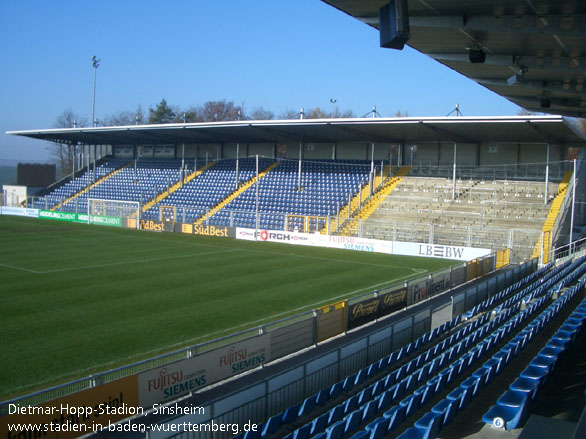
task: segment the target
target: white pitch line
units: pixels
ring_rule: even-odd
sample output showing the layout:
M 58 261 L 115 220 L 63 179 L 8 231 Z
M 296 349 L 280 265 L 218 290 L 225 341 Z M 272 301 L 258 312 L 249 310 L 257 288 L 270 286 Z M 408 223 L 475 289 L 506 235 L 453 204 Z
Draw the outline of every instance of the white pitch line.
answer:
M 74 271 L 79 270 L 99 268 L 140 263 L 151 262 L 183 258 L 192 257 L 204 256 L 216 254 L 230 253 L 231 252 L 239 251 L 241 249 L 234 249 L 221 251 L 199 253 L 191 254 L 179 255 L 156 258 L 139 259 L 127 261 L 123 261 L 104 264 L 100 264 L 87 266 L 68 268 L 50 270 L 39 272 L 39 274 L 46 274 L 60 272 Z
M 158 258 L 136 259 L 128 261 L 123 261 L 104 264 L 100 264 L 77 267 L 71 267 L 59 269 L 40 271 L 0 263 L 0 266 L 8 267 L 13 269 L 20 270 L 39 275 L 82 270 L 89 269 L 110 267 L 114 266 L 134 264 L 139 263 L 160 261 L 167 260 L 211 255 L 216 254 L 230 253 L 233 252 L 240 251 L 240 249 L 233 249 L 229 250 L 190 254 L 178 255 Z
M 0 263 L 0 266 L 9 268 L 13 269 L 27 272 L 35 274 L 40 274 L 42 273 L 34 270 L 16 266 Z

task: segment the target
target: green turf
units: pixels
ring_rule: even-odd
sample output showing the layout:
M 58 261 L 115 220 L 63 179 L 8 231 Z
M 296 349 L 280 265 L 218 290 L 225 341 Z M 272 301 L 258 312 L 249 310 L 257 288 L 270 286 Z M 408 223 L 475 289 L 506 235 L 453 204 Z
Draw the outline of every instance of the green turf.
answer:
M 14 217 L 0 216 L 0 347 L 3 360 L 0 364 L 0 399 L 98 372 L 259 324 L 328 303 L 343 297 L 349 297 L 451 265 L 451 261 L 278 244 L 252 242 L 177 234 L 142 232 L 133 230 Z

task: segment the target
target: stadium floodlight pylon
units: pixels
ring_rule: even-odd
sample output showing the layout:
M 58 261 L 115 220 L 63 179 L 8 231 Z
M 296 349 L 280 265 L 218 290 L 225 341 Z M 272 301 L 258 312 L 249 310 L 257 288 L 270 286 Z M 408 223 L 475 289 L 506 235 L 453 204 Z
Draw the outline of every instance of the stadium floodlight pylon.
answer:
M 328 225 L 328 218 L 323 216 L 299 215 L 286 215 L 286 230 L 290 232 L 313 233 L 317 233 L 321 230 Z
M 159 208 L 159 220 L 162 221 L 170 222 L 175 223 L 176 221 L 176 208 L 175 206 L 165 205 L 161 205 Z
M 129 225 L 132 224 L 132 227 L 140 228 L 140 202 L 134 201 L 118 200 L 102 199 L 88 198 L 88 224 L 94 222 L 95 217 L 109 217 L 120 218 L 123 223 L 126 221 Z

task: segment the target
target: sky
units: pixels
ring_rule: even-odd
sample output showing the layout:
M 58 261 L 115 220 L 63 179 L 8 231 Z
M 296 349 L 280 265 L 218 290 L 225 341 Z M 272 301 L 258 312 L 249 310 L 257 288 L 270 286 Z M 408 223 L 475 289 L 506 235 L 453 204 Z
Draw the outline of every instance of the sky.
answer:
M 140 104 L 145 111 L 154 107 L 164 98 L 168 104 L 185 108 L 213 100 L 230 100 L 250 111 L 262 106 L 278 115 L 288 110 L 318 107 L 331 111 L 333 98 L 340 110 L 352 110 L 356 116 L 364 116 L 375 106 L 381 116 L 392 116 L 398 111 L 414 116 L 445 116 L 458 105 L 464 116 L 516 115 L 520 108 L 456 72 L 407 47 L 402 52 L 380 48 L 378 31 L 319 0 L 77 0 L 0 0 L 0 165 L 21 162 L 42 162 L 50 160 L 46 142 L 7 135 L 5 131 L 53 128 L 57 117 L 67 109 L 90 121 L 94 72 L 91 59 L 93 55 L 101 59 L 96 78 L 96 118 L 100 120 L 122 111 L 135 111 Z

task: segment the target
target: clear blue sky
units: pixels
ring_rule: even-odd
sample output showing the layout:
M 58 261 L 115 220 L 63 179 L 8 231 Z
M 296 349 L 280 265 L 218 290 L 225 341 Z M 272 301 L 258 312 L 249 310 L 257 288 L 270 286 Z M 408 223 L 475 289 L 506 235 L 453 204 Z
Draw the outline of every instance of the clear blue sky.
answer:
M 230 99 L 250 110 L 262 106 L 278 114 L 286 110 L 319 106 L 331 110 L 330 99 L 336 99 L 339 109 L 351 109 L 359 117 L 376 107 L 382 116 L 390 116 L 400 109 L 412 116 L 446 116 L 458 102 L 464 115 L 515 115 L 520 108 L 470 80 L 409 48 L 399 52 L 380 48 L 377 31 L 318 0 L 51 0 L 0 0 L 0 161 L 41 161 L 49 159 L 45 142 L 6 136 L 5 130 L 50 129 L 60 114 L 68 108 L 90 121 L 93 72 L 91 57 L 96 54 L 102 61 L 97 73 L 96 114 L 97 119 L 125 110 L 134 111 L 140 103 L 145 111 L 165 98 L 169 104 L 186 107 L 210 100 Z

